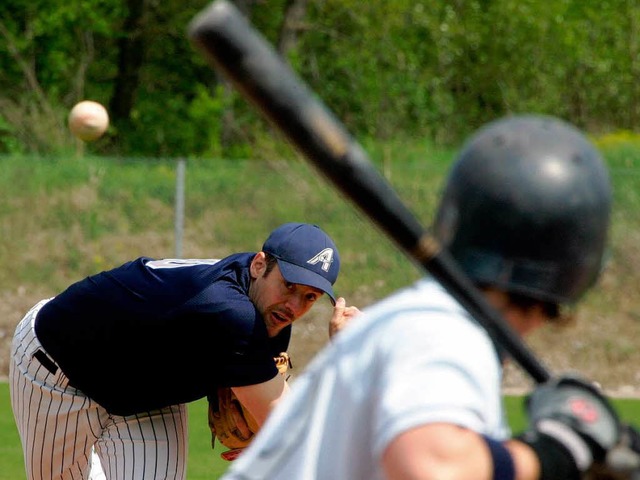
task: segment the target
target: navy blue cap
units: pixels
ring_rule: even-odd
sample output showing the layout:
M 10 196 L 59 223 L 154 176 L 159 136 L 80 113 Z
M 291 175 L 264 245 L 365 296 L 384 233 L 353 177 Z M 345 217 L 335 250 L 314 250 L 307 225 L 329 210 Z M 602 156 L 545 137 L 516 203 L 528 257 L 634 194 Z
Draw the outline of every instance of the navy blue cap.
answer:
M 271 255 L 276 258 L 282 275 L 287 282 L 305 285 L 320 289 L 330 296 L 334 304 L 335 298 L 332 286 L 337 279 L 340 267 L 340 261 L 337 247 L 329 236 L 316 225 L 301 223 L 286 223 L 274 230 L 267 239 L 262 247 L 262 251 Z

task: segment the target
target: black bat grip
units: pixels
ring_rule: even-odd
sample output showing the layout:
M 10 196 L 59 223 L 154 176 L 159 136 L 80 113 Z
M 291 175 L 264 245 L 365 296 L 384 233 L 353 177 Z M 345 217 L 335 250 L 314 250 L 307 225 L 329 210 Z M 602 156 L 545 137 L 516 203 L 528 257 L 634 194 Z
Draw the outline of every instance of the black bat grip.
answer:
M 193 19 L 189 27 L 189 38 L 200 48 L 211 63 L 227 75 L 237 89 L 260 110 L 269 121 L 323 174 L 413 260 L 419 264 L 445 287 L 487 331 L 495 343 L 510 355 L 536 382 L 544 382 L 551 376 L 504 320 L 488 303 L 448 254 L 424 228 L 391 186 L 375 168 L 362 148 L 349 134 L 343 125 L 324 105 L 262 36 L 231 3 L 225 0 L 217 0 Z

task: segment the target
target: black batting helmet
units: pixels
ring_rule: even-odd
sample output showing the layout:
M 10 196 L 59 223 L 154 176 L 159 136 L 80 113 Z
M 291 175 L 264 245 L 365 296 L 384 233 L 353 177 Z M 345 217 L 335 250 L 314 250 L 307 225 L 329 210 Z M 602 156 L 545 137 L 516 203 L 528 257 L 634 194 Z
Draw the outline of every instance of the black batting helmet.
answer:
M 469 139 L 463 148 L 448 178 L 442 200 L 435 218 L 434 235 L 447 247 L 463 269 L 475 282 L 522 294 L 534 299 L 562 304 L 575 302 L 598 278 L 603 261 L 611 206 L 611 189 L 607 171 L 598 152 L 579 130 L 567 123 L 552 117 L 528 115 L 507 117 L 488 124 Z

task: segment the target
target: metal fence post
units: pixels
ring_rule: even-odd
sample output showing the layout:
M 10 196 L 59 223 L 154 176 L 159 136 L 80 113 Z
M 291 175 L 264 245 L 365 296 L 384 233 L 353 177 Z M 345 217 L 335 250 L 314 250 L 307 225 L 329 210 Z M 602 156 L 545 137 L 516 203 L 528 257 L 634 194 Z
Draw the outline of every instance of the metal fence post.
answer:
M 181 158 L 177 160 L 176 183 L 175 212 L 175 258 L 182 258 L 182 250 L 184 227 L 185 182 L 186 159 Z

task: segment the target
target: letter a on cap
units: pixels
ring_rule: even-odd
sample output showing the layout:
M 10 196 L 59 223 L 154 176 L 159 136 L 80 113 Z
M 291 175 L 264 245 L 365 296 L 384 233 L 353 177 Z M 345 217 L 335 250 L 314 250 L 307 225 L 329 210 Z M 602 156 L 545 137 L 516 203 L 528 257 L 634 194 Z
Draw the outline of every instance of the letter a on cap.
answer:
M 322 261 L 322 267 L 321 267 L 323 271 L 328 272 L 333 261 L 333 257 L 334 253 L 332 248 L 326 248 L 307 261 L 308 264 L 314 265 Z

